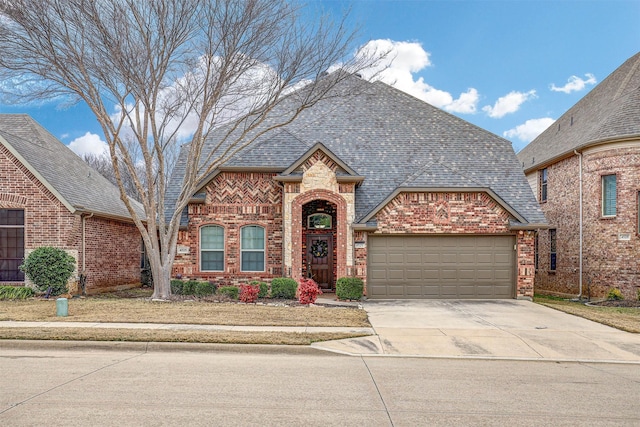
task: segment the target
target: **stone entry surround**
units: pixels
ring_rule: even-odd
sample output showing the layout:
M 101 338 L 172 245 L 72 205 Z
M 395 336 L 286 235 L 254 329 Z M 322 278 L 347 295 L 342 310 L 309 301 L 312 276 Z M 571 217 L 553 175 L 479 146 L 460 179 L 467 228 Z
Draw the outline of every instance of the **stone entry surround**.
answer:
M 296 280 L 303 277 L 303 220 L 303 205 L 318 200 L 329 202 L 335 206 L 335 223 L 333 227 L 335 234 L 335 268 L 336 279 L 349 275 L 353 270 L 353 252 L 348 249 L 353 247 L 353 238 L 351 228 L 355 213 L 355 185 L 338 183 L 336 173 L 338 166 L 327 158 L 322 152 L 318 151 L 307 160 L 302 166 L 303 171 L 300 183 L 285 183 L 283 201 L 283 226 L 284 260 L 285 270 L 290 272 L 290 276 Z

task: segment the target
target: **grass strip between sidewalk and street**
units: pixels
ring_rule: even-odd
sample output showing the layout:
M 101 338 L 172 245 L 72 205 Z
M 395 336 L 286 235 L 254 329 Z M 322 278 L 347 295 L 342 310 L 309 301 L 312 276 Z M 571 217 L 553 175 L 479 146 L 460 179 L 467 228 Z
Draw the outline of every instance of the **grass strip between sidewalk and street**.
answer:
M 309 345 L 315 342 L 334 340 L 364 336 L 364 334 L 323 332 L 313 333 L 285 332 L 210 331 L 129 329 L 65 328 L 0 328 L 0 339 L 29 340 L 60 340 L 83 341 L 118 341 L 141 342 L 169 342 L 202 343 L 249 344 L 295 345 Z
M 548 297 L 537 294 L 533 302 L 561 311 L 625 331 L 633 333 L 640 333 L 640 308 L 636 307 L 616 307 L 588 306 L 581 302 L 575 302 L 555 297 Z

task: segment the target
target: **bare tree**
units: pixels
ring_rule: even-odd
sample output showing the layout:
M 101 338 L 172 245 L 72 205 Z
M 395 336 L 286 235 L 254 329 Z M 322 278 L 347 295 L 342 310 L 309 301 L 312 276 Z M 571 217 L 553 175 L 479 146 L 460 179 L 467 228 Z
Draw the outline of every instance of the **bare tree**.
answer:
M 199 183 L 228 158 L 266 132 L 291 122 L 302 111 L 325 97 L 348 73 L 340 71 L 319 78 L 336 63 L 352 73 L 373 64 L 376 55 L 357 55 L 345 63 L 346 56 L 353 54 L 354 34 L 346 28 L 346 15 L 336 22 L 321 16 L 314 20 L 302 18 L 302 9 L 297 3 L 280 0 L 5 0 L 0 5 L 0 72 L 4 78 L 3 91 L 21 101 L 48 98 L 84 102 L 93 111 L 104 133 L 121 197 L 142 235 L 154 279 L 154 298 L 170 297 L 170 274 L 175 255 L 180 216 Z M 164 214 L 165 193 L 173 152 L 186 133 L 189 137 L 186 171 L 176 203 Z M 138 215 L 128 198 L 123 170 L 130 175 L 145 210 L 145 218 Z M 221 138 L 216 138 L 217 147 L 203 158 L 203 147 L 213 129 L 232 120 L 235 125 L 227 125 Z M 136 173 L 138 164 L 143 164 L 143 176 Z M 136 153 L 131 150 L 130 141 L 135 141 Z M 284 111 L 279 105 L 288 103 Z
M 83 161 L 90 166 L 114 185 L 118 186 L 118 183 L 110 156 L 107 154 L 95 155 L 97 154 L 87 153 L 82 156 Z M 126 194 L 137 201 L 140 201 L 140 196 L 137 190 L 134 177 L 130 173 L 125 162 L 120 162 L 120 173 Z M 139 163 L 136 172 L 135 170 L 135 175 L 139 179 L 144 179 L 144 171 Z

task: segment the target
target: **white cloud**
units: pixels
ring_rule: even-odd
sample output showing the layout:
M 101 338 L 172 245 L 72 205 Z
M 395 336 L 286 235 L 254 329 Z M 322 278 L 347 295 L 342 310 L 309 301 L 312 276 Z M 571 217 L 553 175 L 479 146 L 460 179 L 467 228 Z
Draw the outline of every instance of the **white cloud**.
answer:
M 570 76 L 567 82 L 564 86 L 560 87 L 556 86 L 555 84 L 551 84 L 550 91 L 561 92 L 568 94 L 572 92 L 580 91 L 584 89 L 587 85 L 596 85 L 597 81 L 594 75 L 590 73 L 586 73 L 586 80 L 574 75 Z
M 404 42 L 385 39 L 371 41 L 361 48 L 357 55 L 369 55 L 373 52 L 390 52 L 377 66 L 361 72 L 364 78 L 375 80 L 380 80 L 433 105 L 451 112 L 471 114 L 476 112 L 479 97 L 477 89 L 470 88 L 456 99 L 448 92 L 435 88 L 424 81 L 422 77 L 415 79 L 413 74 L 418 72 L 432 65 L 429 53 L 425 51 L 421 44 L 417 42 Z
M 535 89 L 528 92 L 521 92 L 513 91 L 497 100 L 493 107 L 491 106 L 486 106 L 481 109 L 488 114 L 489 117 L 496 118 L 501 118 L 508 114 L 518 111 L 521 105 L 526 101 L 537 97 Z
M 105 155 L 108 153 L 108 145 L 98 135 L 88 132 L 86 134 L 71 141 L 68 146 L 73 151 L 81 157 L 87 154 L 98 156 Z
M 545 118 L 533 119 L 528 120 L 523 124 L 519 125 L 512 129 L 503 132 L 503 136 L 507 138 L 518 138 L 520 141 L 529 142 L 534 139 L 551 125 L 555 120 L 547 117 Z

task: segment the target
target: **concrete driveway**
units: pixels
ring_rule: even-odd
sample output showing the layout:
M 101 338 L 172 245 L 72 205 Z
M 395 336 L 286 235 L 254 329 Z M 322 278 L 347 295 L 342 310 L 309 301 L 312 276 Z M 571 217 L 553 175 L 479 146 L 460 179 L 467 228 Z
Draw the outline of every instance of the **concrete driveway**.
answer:
M 381 300 L 362 303 L 377 336 L 320 343 L 313 346 L 327 350 L 354 355 L 382 355 L 539 360 L 570 361 L 591 361 L 640 363 L 640 335 L 628 333 L 527 301 L 513 300 Z

